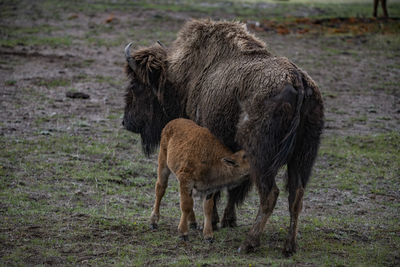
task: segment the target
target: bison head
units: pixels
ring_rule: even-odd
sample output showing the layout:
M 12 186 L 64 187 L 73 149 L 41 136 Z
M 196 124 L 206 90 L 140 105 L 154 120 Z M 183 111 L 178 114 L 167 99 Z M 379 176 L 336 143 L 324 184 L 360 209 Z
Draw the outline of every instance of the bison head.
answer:
M 166 85 L 166 49 L 160 45 L 156 45 L 135 51 L 131 55 L 130 51 L 131 43 L 125 48 L 125 56 L 127 61 L 126 72 L 130 81 L 126 89 L 125 102 L 125 111 L 122 123 L 127 130 L 141 134 L 143 152 L 148 156 L 153 152 L 158 145 L 160 140 L 161 130 L 171 118 L 167 115 L 165 107 L 163 105 L 164 93 Z

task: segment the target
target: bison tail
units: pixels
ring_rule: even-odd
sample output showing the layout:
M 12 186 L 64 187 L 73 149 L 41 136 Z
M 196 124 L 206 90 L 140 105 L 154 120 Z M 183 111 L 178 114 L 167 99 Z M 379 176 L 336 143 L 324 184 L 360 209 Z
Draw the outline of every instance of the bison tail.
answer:
M 302 85 L 297 91 L 292 85 L 287 85 L 283 91 L 283 95 L 286 96 L 291 93 L 297 94 L 297 99 L 295 104 L 295 108 L 292 119 L 287 129 L 286 134 L 283 138 L 279 143 L 277 152 L 272 160 L 272 163 L 269 167 L 269 172 L 274 172 L 276 171 L 287 162 L 294 150 L 296 141 L 297 132 L 300 122 L 300 113 L 302 106 L 304 98 L 304 89 Z M 281 112 L 286 112 L 281 110 L 283 105 L 278 105 L 276 111 Z M 282 118 L 281 116 L 279 123 L 280 129 L 283 125 Z M 284 103 L 285 99 L 281 102 Z
M 256 183 L 258 190 L 262 193 L 268 193 L 275 182 L 274 178 L 281 167 L 289 161 L 294 153 L 296 146 L 296 139 L 298 139 L 300 125 L 302 122 L 302 117 L 303 103 L 305 99 L 305 91 L 302 83 L 296 86 L 288 84 L 281 90 L 279 94 L 273 97 L 269 97 L 265 100 L 244 106 L 239 122 L 236 138 L 238 142 L 249 155 L 251 167 L 250 171 L 252 180 Z

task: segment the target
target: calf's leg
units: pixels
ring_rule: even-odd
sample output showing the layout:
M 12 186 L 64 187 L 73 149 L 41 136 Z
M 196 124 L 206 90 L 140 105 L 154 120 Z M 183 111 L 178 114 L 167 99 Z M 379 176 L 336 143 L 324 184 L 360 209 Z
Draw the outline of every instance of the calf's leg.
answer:
M 165 193 L 165 191 L 168 185 L 168 178 L 171 172 L 168 167 L 165 160 L 163 158 L 163 154 L 162 156 L 160 151 L 159 161 L 158 172 L 158 177 L 155 188 L 156 197 L 152 213 L 150 219 L 150 226 L 152 229 L 156 229 L 160 217 L 160 213 L 159 211 L 161 200 Z
M 180 199 L 181 217 L 178 229 L 180 236 L 184 241 L 188 241 L 188 220 L 190 216 L 193 211 L 193 199 L 190 193 L 192 189 L 189 185 L 185 180 L 186 179 L 180 179 L 179 177 L 180 185 Z
M 192 209 L 193 210 L 189 213 L 188 220 L 189 224 L 191 229 L 195 229 L 193 230 L 197 229 L 197 222 L 196 222 L 194 210 Z
M 212 217 L 214 206 L 214 194 L 209 194 L 211 195 L 206 196 L 203 201 L 204 221 L 203 235 L 205 239 L 209 242 L 213 242 L 213 234 Z
M 197 225 L 195 215 L 193 208 L 192 209 L 189 214 L 188 217 L 188 221 L 191 229 L 197 229 Z M 190 192 L 190 195 L 193 199 L 192 194 L 192 189 Z M 194 207 L 194 204 L 193 205 Z

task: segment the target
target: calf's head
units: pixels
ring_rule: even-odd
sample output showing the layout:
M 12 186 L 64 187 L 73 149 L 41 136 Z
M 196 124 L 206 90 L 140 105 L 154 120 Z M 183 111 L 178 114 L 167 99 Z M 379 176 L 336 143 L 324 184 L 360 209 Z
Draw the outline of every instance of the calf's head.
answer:
M 231 171 L 236 178 L 242 178 L 248 175 L 249 175 L 250 168 L 250 164 L 249 163 L 248 158 L 244 150 L 241 150 L 227 157 L 222 158 L 222 161 Z
M 168 121 L 168 117 L 162 104 L 166 81 L 166 49 L 158 45 L 151 46 L 147 48 L 136 50 L 131 54 L 130 49 L 132 42 L 125 49 L 125 56 L 127 61 L 126 72 L 130 81 L 126 89 L 125 102 L 125 108 L 124 117 L 122 123 L 124 127 L 128 130 L 141 135 L 143 151 L 147 156 L 151 154 L 157 146 L 159 142 L 162 129 Z

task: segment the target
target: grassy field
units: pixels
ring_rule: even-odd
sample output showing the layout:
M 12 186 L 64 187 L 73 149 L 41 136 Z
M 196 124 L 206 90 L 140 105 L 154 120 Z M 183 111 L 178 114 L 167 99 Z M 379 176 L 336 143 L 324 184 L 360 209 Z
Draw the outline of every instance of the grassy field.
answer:
M 388 1 L 390 20 L 372 19 L 372 1 L 352 0 L 228 1 L 123 1 L 6 1 L 0 3 L 0 266 L 53 265 L 129 265 L 264 266 L 400 266 L 400 125 L 400 0 Z M 320 86 L 326 106 L 326 125 L 319 155 L 305 196 L 303 212 L 300 217 L 298 253 L 287 259 L 281 253 L 289 222 L 287 194 L 284 190 L 284 169 L 277 178 L 281 192 L 274 212 L 261 239 L 261 247 L 253 253 L 243 255 L 236 252 L 251 226 L 258 208 L 258 196 L 254 189 L 238 211 L 238 227 L 215 231 L 215 243 L 209 244 L 203 240 L 201 231 L 193 230 L 189 233 L 190 242 L 182 244 L 177 235 L 180 212 L 177 182 L 172 176 L 161 209 L 161 217 L 158 230 L 150 230 L 149 219 L 153 202 L 157 168 L 156 155 L 146 158 L 141 151 L 140 137 L 121 128 L 125 84 L 123 48 L 131 40 L 138 47 L 160 40 L 168 46 L 175 38 L 177 32 L 189 18 L 214 18 L 246 21 L 250 30 L 267 43 L 273 53 L 287 57 L 308 72 Z M 65 96 L 68 91 L 89 93 L 91 99 L 72 99 Z M 199 222 L 203 217 L 199 200 L 195 210 Z M 218 209 L 221 216 L 226 202 L 224 195 Z

